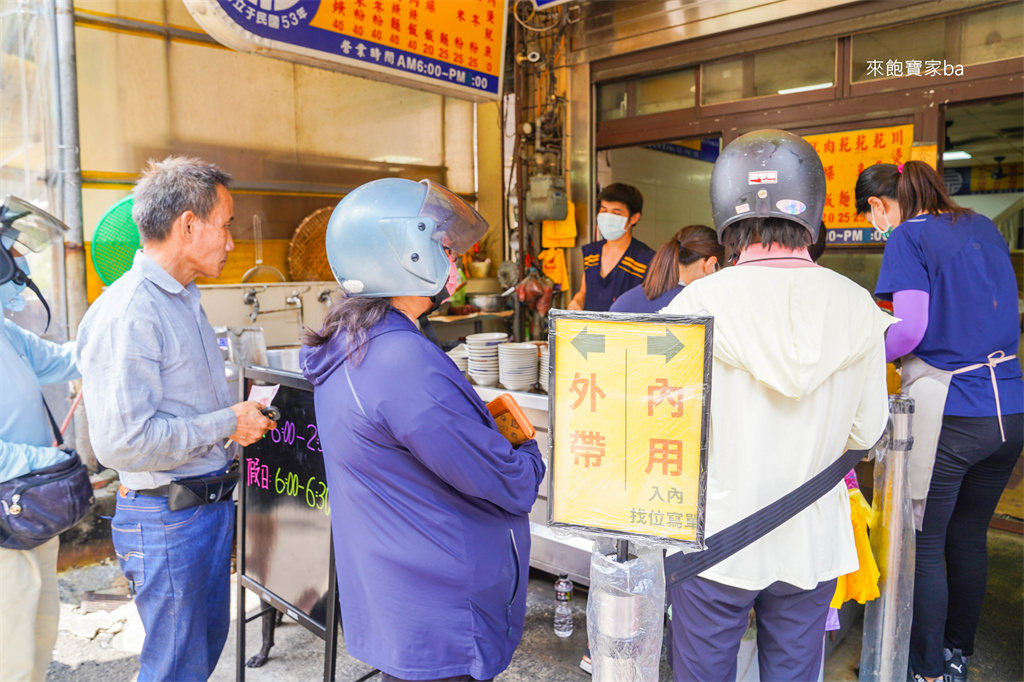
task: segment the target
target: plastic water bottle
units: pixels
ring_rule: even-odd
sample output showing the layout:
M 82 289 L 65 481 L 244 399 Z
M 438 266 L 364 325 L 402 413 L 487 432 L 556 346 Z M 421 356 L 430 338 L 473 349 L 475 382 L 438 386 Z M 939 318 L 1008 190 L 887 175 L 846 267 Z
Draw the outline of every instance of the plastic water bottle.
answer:
M 554 617 L 554 632 L 557 637 L 567 638 L 573 634 L 573 619 L 571 602 L 573 590 L 573 584 L 566 573 L 561 573 L 555 584 L 555 593 L 556 607 Z

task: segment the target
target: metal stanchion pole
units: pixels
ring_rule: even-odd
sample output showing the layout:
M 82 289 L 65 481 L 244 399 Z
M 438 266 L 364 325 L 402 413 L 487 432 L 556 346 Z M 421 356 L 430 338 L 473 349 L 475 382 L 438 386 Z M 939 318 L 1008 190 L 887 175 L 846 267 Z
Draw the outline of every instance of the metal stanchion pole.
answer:
M 874 521 L 870 536 L 871 545 L 880 573 L 879 585 L 880 597 L 866 604 L 859 682 L 887 682 L 907 678 L 910 632 L 913 610 L 915 555 L 915 534 L 908 468 L 908 454 L 913 442 L 912 427 L 914 400 L 904 396 L 890 396 L 890 428 L 875 449 L 874 489 L 872 503 Z

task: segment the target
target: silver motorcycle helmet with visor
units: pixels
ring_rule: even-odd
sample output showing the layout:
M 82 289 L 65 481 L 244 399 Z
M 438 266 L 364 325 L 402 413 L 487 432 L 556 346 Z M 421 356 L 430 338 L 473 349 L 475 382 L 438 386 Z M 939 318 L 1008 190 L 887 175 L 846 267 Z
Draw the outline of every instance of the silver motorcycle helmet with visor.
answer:
M 325 239 L 327 255 L 333 273 L 346 295 L 370 297 L 414 296 L 434 297 L 444 291 L 451 268 L 450 254 L 463 254 L 483 237 L 489 226 L 476 210 L 448 189 L 428 180 L 417 182 L 404 179 L 388 178 L 370 182 L 352 191 L 336 207 L 330 219 Z
M 14 248 L 25 249 L 37 253 L 41 251 L 51 243 L 64 238 L 69 229 L 65 224 L 47 212 L 28 202 L 13 196 L 7 196 L 0 205 L 0 275 L 0 289 L 4 290 L 2 295 L 5 300 L 17 295 L 23 288 L 28 287 L 37 295 L 47 314 L 47 329 L 50 321 L 50 312 L 48 304 L 36 285 L 29 276 L 27 265 L 22 257 L 17 257 L 10 251 Z

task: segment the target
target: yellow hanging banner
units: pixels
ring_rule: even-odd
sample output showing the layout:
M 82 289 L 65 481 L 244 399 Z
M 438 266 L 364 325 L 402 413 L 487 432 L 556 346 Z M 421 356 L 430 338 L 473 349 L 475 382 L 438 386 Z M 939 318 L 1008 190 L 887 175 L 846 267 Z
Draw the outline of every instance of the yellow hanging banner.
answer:
M 550 327 L 551 369 L 550 433 L 552 438 L 549 501 L 549 525 L 576 527 L 619 538 L 659 538 L 667 544 L 703 550 L 712 337 L 712 317 L 631 315 L 552 310 Z
M 837 132 L 803 137 L 814 147 L 822 161 L 826 177 L 826 199 L 823 220 L 828 231 L 827 242 L 830 246 L 879 246 L 884 244 L 886 238 L 866 220 L 859 218 L 856 210 L 854 192 L 858 175 L 868 166 L 883 163 L 900 164 L 912 159 L 913 125 L 905 125 Z

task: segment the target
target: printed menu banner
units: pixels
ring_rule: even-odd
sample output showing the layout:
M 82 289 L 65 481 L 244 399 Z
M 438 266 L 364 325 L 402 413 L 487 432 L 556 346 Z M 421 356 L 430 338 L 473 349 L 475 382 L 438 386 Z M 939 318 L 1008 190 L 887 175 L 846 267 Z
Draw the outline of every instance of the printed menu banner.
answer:
M 272 56 L 477 101 L 501 97 L 507 8 L 505 0 L 184 0 L 191 14 L 210 35 L 232 49 Z
M 551 387 L 550 415 L 551 461 L 549 472 L 549 525 L 578 528 L 617 538 L 658 538 L 662 543 L 703 550 L 712 349 L 712 317 L 629 315 L 552 310 L 549 336 Z
M 859 173 L 870 165 L 882 163 L 900 164 L 912 159 L 913 125 L 906 125 L 837 132 L 804 137 L 818 152 L 825 169 L 827 191 L 823 220 L 828 230 L 826 243 L 831 246 L 879 246 L 884 244 L 885 237 L 867 221 L 858 217 L 855 205 L 854 190 Z

